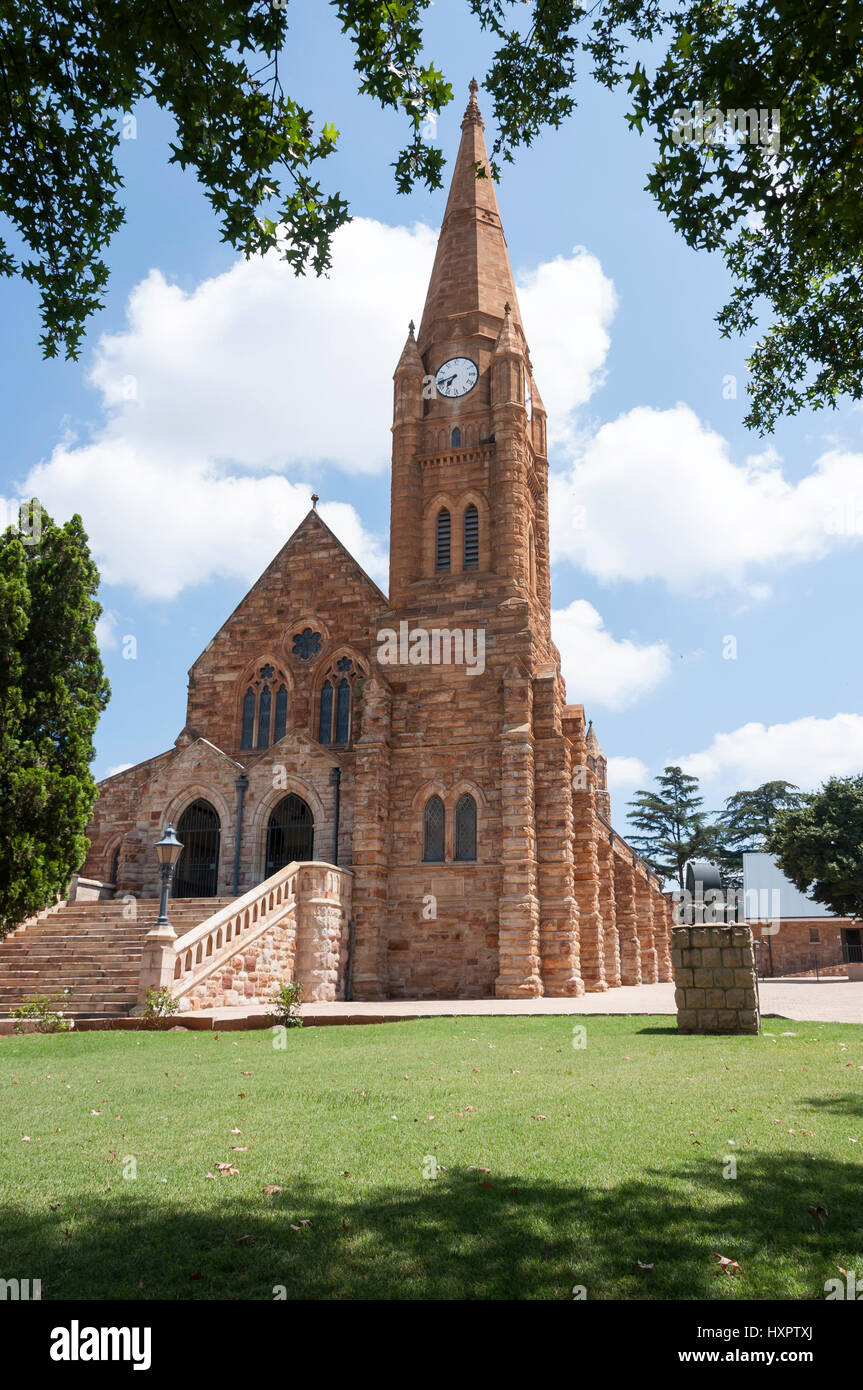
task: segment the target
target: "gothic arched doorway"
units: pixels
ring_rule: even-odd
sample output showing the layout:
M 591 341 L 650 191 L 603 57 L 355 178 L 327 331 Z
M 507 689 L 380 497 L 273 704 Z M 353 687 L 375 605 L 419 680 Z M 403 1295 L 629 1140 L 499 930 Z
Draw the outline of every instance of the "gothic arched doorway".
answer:
M 177 836 L 184 846 L 174 874 L 173 897 L 212 897 L 217 895 L 220 842 L 220 818 L 214 807 L 205 799 L 197 799 L 184 810 L 177 827 Z
M 266 849 L 265 874 L 267 878 L 293 861 L 305 861 L 313 858 L 314 836 L 314 820 L 312 812 L 307 802 L 293 792 L 280 801 L 271 814 L 268 823 Z

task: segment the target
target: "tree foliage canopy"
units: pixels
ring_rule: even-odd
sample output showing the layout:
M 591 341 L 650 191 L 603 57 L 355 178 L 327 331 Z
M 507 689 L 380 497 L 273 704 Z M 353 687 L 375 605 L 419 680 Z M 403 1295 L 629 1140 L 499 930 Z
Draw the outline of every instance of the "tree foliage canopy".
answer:
M 12 527 L 0 536 L 0 936 L 62 894 L 86 855 L 85 831 L 96 796 L 96 785 L 90 773 L 95 727 L 110 695 L 95 636 L 95 623 L 101 611 L 96 599 L 99 577 L 78 515 L 61 527 L 36 510 L 42 535 L 22 536 Z
M 578 59 L 585 53 L 595 79 L 610 87 L 629 85 L 631 126 L 653 130 L 659 154 L 647 187 L 690 246 L 721 251 L 733 277 L 732 297 L 717 317 L 722 334 L 755 334 L 766 306 L 771 321 L 751 354 L 749 425 L 769 431 L 781 415 L 863 394 L 863 291 L 860 206 L 863 187 L 862 10 L 838 0 L 738 0 L 601 0 L 589 10 L 570 0 L 467 0 L 468 8 L 497 45 L 485 82 L 499 133 L 492 150 L 492 168 L 573 112 Z M 320 166 L 337 146 L 334 126 L 283 90 L 279 70 L 290 0 L 165 0 L 0 0 L 0 211 L 13 226 L 22 251 L 0 240 L 0 274 L 21 273 L 41 290 L 44 353 L 77 356 L 88 317 L 101 303 L 109 275 L 103 254 L 124 218 L 116 157 L 124 113 L 149 98 L 171 113 L 176 126 L 171 161 L 194 170 L 219 220 L 222 238 L 247 256 L 276 248 L 298 272 L 327 270 L 333 233 L 349 218 L 346 200 L 319 183 Z M 443 154 L 424 134 L 425 123 L 452 99 L 452 88 L 435 64 L 424 60 L 424 21 L 432 0 L 330 0 L 355 57 L 359 91 L 406 118 L 408 141 L 393 163 L 398 189 L 442 184 Z M 728 112 L 780 112 L 781 149 L 715 128 L 707 140 L 680 143 L 676 112 L 699 103 Z
M 769 838 L 768 849 L 775 857 L 782 871 L 798 890 L 827 906 L 838 916 L 863 917 L 863 776 L 828 779 L 819 792 L 807 797 L 798 807 L 780 812 Z
M 629 838 L 633 845 L 651 867 L 666 880 L 676 879 L 681 889 L 684 885 L 684 867 L 688 860 L 710 856 L 714 846 L 714 833 L 701 809 L 703 798 L 699 795 L 697 779 L 684 773 L 679 766 L 669 765 L 655 779 L 657 791 L 639 790 L 629 804 L 628 819 L 637 832 Z
M 725 799 L 724 808 L 716 818 L 716 857 L 728 880 L 735 886 L 742 886 L 742 857 L 745 852 L 766 851 L 769 838 L 781 811 L 799 805 L 804 798 L 795 785 L 782 779 L 765 783 L 754 789 L 737 792 Z

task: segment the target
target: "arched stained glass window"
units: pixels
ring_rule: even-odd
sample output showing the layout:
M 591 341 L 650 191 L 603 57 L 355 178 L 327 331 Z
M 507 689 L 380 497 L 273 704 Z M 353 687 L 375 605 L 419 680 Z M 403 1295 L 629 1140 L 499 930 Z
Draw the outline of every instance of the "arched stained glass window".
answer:
M 458 800 L 455 811 L 455 860 L 472 861 L 477 859 L 477 811 L 475 799 L 469 794 L 464 794 Z
M 351 695 L 350 684 L 347 677 L 343 677 L 338 686 L 337 694 L 335 740 L 336 744 L 347 743 L 349 737 L 350 719 L 350 707 Z
M 258 728 L 257 748 L 266 748 L 269 744 L 270 725 L 271 695 L 269 686 L 264 686 L 259 697 Z
M 322 687 L 320 701 L 319 740 L 320 744 L 330 744 L 332 740 L 333 694 L 333 685 L 328 679 Z
M 255 691 L 250 687 L 245 694 L 243 702 L 241 748 L 250 750 L 254 744 L 255 712 Z
M 461 431 L 459 427 L 455 427 L 452 431 L 451 440 L 451 447 L 456 448 L 461 446 Z
M 119 844 L 113 852 L 111 870 L 111 877 L 110 882 L 117 885 L 121 848 Z
M 465 510 L 463 522 L 463 565 L 465 569 L 477 568 L 479 561 L 479 521 L 478 510 L 475 504 L 471 503 Z
M 281 685 L 276 695 L 273 738 L 275 743 L 285 736 L 287 720 L 287 691 L 284 685 Z
M 445 857 L 445 811 L 443 802 L 439 796 L 435 795 L 426 803 L 423 821 L 423 860 L 427 862 L 443 862 Z
M 451 563 L 451 517 L 448 509 L 444 508 L 438 513 L 436 525 L 436 537 L 435 566 L 437 571 L 449 571 Z

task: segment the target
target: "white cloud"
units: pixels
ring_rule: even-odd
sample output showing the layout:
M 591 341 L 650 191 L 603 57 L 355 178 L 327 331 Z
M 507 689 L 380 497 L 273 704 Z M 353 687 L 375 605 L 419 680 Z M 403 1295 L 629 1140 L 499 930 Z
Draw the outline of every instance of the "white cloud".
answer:
M 116 775 L 136 765 L 132 763 L 121 763 L 107 769 L 103 777 L 107 778 Z
M 647 766 L 641 759 L 631 756 L 612 756 L 607 759 L 607 783 L 609 791 L 614 792 L 624 791 L 629 792 L 633 791 L 644 785 L 649 775 L 649 770 Z
M 393 371 L 406 335 L 407 319 L 420 316 L 438 233 L 425 226 L 393 227 L 359 217 L 335 235 L 330 277 L 296 277 L 276 255 L 241 262 L 187 293 L 154 269 L 130 294 L 127 328 L 100 339 L 89 378 L 102 397 L 105 420 L 88 441 L 64 436 L 49 459 L 31 470 L 23 495 L 38 494 L 56 517 L 81 511 L 105 582 L 130 586 L 148 598 L 171 599 L 187 587 L 218 577 L 255 578 L 308 510 L 312 485 L 329 466 L 352 475 L 381 474 L 389 466 Z M 595 257 L 579 249 L 525 276 L 521 294 L 530 318 L 537 372 L 563 432 L 570 412 L 588 396 L 605 358 L 614 294 Z M 323 517 L 378 583 L 386 583 L 385 540 L 365 529 L 355 508 L 332 499 L 319 507 Z M 561 321 L 578 313 L 579 333 L 562 330 Z
M 570 474 L 551 476 L 552 558 L 572 561 L 603 582 L 660 580 L 675 592 L 708 591 L 732 586 L 760 598 L 770 591 L 764 581 L 771 567 L 813 560 L 863 537 L 863 455 L 833 450 L 821 455 L 808 475 L 795 484 L 784 477 L 778 456 L 770 449 L 738 465 L 731 459 L 726 441 L 684 405 L 661 411 L 641 406 L 602 426 L 584 446 Z
M 576 600 L 565 609 L 552 611 L 552 627 L 554 639 L 561 652 L 563 672 L 569 690 L 584 704 L 596 703 L 617 710 L 632 704 L 667 678 L 671 671 L 670 653 L 664 642 L 640 645 L 627 638 L 617 640 L 604 628 L 602 616 L 588 601 Z
M 531 351 L 531 361 L 548 417 L 548 437 L 550 446 L 570 441 L 574 425 L 570 415 L 591 396 L 604 380 L 604 364 L 610 345 L 609 327 L 618 303 L 613 283 L 603 274 L 600 261 L 583 247 L 575 247 L 570 258 L 559 257 L 520 277 L 518 287 L 519 301 Z
M 706 781 L 721 780 L 738 789 L 753 788 L 769 780 L 787 780 L 806 790 L 814 789 L 830 776 L 854 775 L 863 771 L 863 715 L 841 713 L 828 718 L 806 716 L 796 720 L 767 726 L 753 721 L 729 733 L 717 733 L 708 749 L 675 760 L 685 771 Z
M 127 444 L 103 441 L 83 448 L 57 447 L 50 463 L 34 468 L 27 483 L 56 516 L 81 510 L 104 583 L 132 587 L 148 598 L 172 599 L 185 588 L 218 576 L 251 581 L 259 575 L 310 508 L 310 489 L 276 474 L 258 478 L 233 474 L 220 475 L 203 459 L 165 452 L 148 456 Z M 382 579 L 387 567 L 380 541 L 364 529 L 354 508 L 344 503 L 322 503 L 319 513 L 367 570 Z

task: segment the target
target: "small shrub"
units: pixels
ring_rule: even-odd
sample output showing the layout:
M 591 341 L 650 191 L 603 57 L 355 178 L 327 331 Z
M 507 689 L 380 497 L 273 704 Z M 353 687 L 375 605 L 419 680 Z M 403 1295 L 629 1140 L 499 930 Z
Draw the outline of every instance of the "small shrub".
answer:
M 178 1012 L 179 1004 L 171 995 L 167 988 L 156 990 L 149 988 L 147 992 L 147 1001 L 140 1019 L 140 1027 L 145 1028 L 154 1028 L 160 1020 L 168 1019 L 172 1017 Z
M 34 1024 L 36 1033 L 54 1033 L 71 1031 L 74 1027 L 74 1020 L 66 1018 L 64 1011 L 55 1009 L 54 1005 L 67 1002 L 70 991 L 66 989 L 60 994 L 50 997 L 46 995 L 36 994 L 25 996 L 18 1008 L 12 1011 L 12 1017 L 16 1020 L 13 1030 L 17 1033 L 24 1033 L 30 1031 L 24 1024 Z
M 269 1016 L 273 1018 L 275 1022 L 285 1027 L 303 1027 L 303 1022 L 300 1010 L 302 996 L 302 985 L 298 982 L 284 983 L 277 986 L 270 1002 Z

